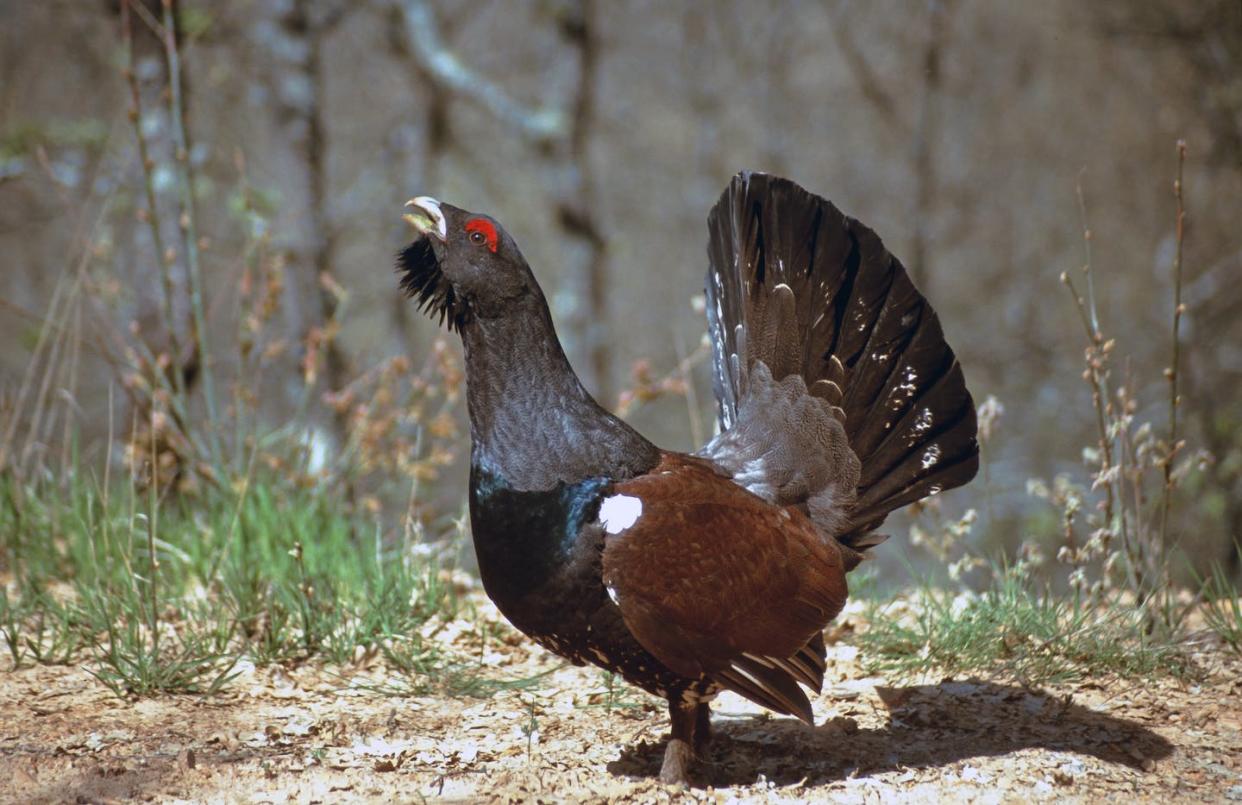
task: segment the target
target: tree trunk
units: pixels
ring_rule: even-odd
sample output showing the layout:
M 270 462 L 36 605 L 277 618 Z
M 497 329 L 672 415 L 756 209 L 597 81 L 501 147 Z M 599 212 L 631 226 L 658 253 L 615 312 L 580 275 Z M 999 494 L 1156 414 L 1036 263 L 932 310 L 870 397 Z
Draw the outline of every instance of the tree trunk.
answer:
M 608 338 L 607 245 L 596 216 L 596 181 L 589 151 L 597 112 L 595 100 L 600 45 L 596 25 L 596 10 L 594 0 L 585 0 L 567 13 L 560 21 L 562 37 L 578 52 L 578 75 L 572 103 L 566 170 L 567 178 L 558 208 L 558 224 L 574 248 L 575 258 L 570 267 L 567 283 L 574 304 L 567 319 L 569 352 L 576 358 L 574 365 L 585 385 L 608 406 L 612 403 L 612 353 Z

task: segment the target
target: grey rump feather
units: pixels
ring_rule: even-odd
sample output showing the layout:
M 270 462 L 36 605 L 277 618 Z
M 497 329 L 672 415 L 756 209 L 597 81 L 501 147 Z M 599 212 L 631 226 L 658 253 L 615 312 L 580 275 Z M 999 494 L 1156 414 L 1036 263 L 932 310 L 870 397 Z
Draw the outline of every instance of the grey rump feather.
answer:
M 710 213 L 706 295 L 720 433 L 699 451 L 733 475 L 738 484 L 775 503 L 802 505 L 822 532 L 857 550 L 872 546 L 882 539 L 872 533 L 890 511 L 926 496 L 968 482 L 978 465 L 975 411 L 954 353 L 945 341 L 936 314 L 874 232 L 791 181 L 759 173 L 737 175 Z
M 849 446 L 843 424 L 834 415 L 829 401 L 810 395 L 801 375 L 789 374 L 778 382 L 763 362 L 756 362 L 750 367 L 749 386 L 738 409 L 733 427 L 717 435 L 698 452 L 728 472 L 738 484 L 766 500 L 783 505 L 805 505 L 814 523 L 826 536 L 837 536 L 848 521 L 847 513 L 853 501 L 862 465 Z

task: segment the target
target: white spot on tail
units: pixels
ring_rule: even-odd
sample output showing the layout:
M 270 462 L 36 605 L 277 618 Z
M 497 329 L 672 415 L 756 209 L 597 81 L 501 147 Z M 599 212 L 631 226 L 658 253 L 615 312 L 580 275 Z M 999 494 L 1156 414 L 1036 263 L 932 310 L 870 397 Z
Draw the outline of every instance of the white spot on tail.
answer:
M 642 513 L 642 503 L 639 498 L 625 495 L 614 495 L 604 500 L 599 511 L 599 519 L 608 534 L 618 534 L 633 525 Z

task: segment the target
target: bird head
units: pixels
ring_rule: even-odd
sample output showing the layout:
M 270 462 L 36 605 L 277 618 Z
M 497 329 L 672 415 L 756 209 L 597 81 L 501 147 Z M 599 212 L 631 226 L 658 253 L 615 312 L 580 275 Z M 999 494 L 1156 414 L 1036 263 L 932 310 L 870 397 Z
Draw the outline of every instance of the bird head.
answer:
M 458 330 L 474 318 L 492 319 L 510 315 L 524 307 L 524 301 L 540 296 L 533 275 L 515 242 L 492 217 L 461 209 L 426 196 L 419 196 L 406 203 L 408 213 L 403 216 L 417 234 L 416 239 L 400 253 L 398 263 L 402 289 L 429 315 Z

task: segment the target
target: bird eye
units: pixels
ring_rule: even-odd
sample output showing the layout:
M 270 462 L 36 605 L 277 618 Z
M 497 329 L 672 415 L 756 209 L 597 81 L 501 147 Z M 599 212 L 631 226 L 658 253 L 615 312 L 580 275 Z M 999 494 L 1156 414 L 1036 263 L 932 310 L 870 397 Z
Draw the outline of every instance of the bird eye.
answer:
M 471 242 L 477 245 L 485 245 L 491 252 L 496 253 L 498 248 L 498 234 L 495 226 L 489 220 L 482 218 L 473 218 L 466 223 L 465 229 Z

